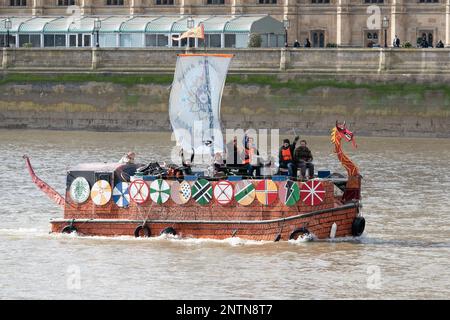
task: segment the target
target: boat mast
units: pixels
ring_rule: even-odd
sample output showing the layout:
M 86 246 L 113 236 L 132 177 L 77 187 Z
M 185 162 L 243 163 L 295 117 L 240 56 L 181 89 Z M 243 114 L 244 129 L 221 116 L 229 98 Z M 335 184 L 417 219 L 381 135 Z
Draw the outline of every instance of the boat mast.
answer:
M 209 116 L 209 125 L 210 133 L 212 140 L 211 155 L 213 158 L 215 153 L 214 150 L 214 144 L 213 123 L 213 113 L 211 103 L 210 83 L 209 72 L 209 67 L 208 56 L 204 56 L 204 63 L 205 81 L 207 96 L 208 102 L 207 100 L 207 105 Z

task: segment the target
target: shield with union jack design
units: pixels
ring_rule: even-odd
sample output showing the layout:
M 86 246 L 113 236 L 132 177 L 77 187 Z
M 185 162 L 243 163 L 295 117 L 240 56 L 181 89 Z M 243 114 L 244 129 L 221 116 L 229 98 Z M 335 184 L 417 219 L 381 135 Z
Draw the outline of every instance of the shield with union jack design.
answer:
M 278 195 L 277 186 L 272 180 L 262 180 L 257 183 L 256 190 L 256 196 L 259 201 L 264 205 L 269 205 L 273 203 L 274 203 L 277 198 Z
M 234 194 L 233 186 L 231 182 L 227 181 L 223 180 L 225 181 L 219 181 L 214 187 L 214 197 L 218 203 L 224 205 L 228 204 L 232 201 Z
M 145 181 L 141 179 L 136 179 L 130 184 L 129 191 L 130 197 L 134 202 L 138 204 L 142 204 L 148 200 L 149 196 L 149 187 Z
M 300 197 L 302 201 L 306 204 L 311 206 L 315 206 L 320 204 L 324 201 L 326 193 L 325 190 L 324 186 L 321 181 L 313 180 L 309 180 L 311 181 L 304 182 L 302 183 L 300 193 Z

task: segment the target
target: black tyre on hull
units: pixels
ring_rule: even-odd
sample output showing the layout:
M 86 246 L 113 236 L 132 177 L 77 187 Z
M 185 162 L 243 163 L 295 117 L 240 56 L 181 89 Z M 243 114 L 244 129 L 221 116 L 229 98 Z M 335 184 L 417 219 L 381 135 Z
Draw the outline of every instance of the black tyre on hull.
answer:
M 134 234 L 136 238 L 141 237 L 149 237 L 150 235 L 150 230 L 147 226 L 143 225 L 145 226 L 140 225 L 135 229 Z
M 360 236 L 364 232 L 365 226 L 365 221 L 364 217 L 357 217 L 353 220 L 352 227 L 352 235 L 356 237 Z
M 160 235 L 167 234 L 175 236 L 177 234 L 175 229 L 172 227 L 168 227 L 164 229 L 163 229 L 160 234 Z
M 78 231 L 77 230 L 73 225 L 68 225 L 64 227 L 61 232 L 66 234 L 70 234 Z
M 293 229 L 295 230 L 290 234 L 289 239 L 290 240 L 296 240 L 300 237 L 310 237 L 311 235 L 308 229 L 304 227 L 300 227 L 302 228 Z

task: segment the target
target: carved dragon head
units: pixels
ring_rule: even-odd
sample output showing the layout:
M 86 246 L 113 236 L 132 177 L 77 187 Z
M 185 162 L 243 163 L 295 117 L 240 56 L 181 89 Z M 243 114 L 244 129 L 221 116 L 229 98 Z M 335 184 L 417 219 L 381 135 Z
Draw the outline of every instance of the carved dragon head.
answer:
M 336 120 L 336 125 L 335 130 L 333 130 L 335 135 L 335 139 L 339 139 L 339 140 L 343 138 L 348 142 L 352 142 L 353 147 L 355 147 L 356 149 L 357 146 L 355 141 L 353 132 L 347 129 L 346 125 L 346 121 L 345 121 L 341 123 L 337 121 Z

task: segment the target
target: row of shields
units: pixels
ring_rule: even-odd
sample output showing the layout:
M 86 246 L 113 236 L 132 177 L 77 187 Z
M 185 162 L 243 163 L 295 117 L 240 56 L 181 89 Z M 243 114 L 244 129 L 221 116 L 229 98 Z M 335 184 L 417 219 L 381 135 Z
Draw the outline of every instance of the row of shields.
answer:
M 214 201 L 222 205 L 228 205 L 234 201 L 243 206 L 247 206 L 253 203 L 256 199 L 263 205 L 273 205 L 278 199 L 287 206 L 294 206 L 300 201 L 307 205 L 312 206 L 320 205 L 325 200 L 326 192 L 324 185 L 320 180 L 312 180 L 304 182 L 297 182 L 289 180 L 277 183 L 271 180 L 258 180 L 253 182 L 249 180 L 244 180 L 234 183 L 227 180 L 223 180 L 213 183 L 205 179 L 199 179 L 193 182 L 183 181 L 170 181 L 158 179 L 149 183 L 141 179 L 137 179 L 131 182 L 118 182 L 113 189 L 107 180 L 99 180 L 90 188 L 88 181 L 82 177 L 77 177 L 70 186 L 70 194 L 72 201 L 80 205 L 90 198 L 95 205 L 100 206 L 106 205 L 112 199 L 116 205 L 122 208 L 128 207 L 132 201 L 141 206 L 149 201 L 159 204 L 164 204 L 170 199 L 175 203 L 181 205 L 188 203 L 191 199 L 200 205 L 207 205 Z

